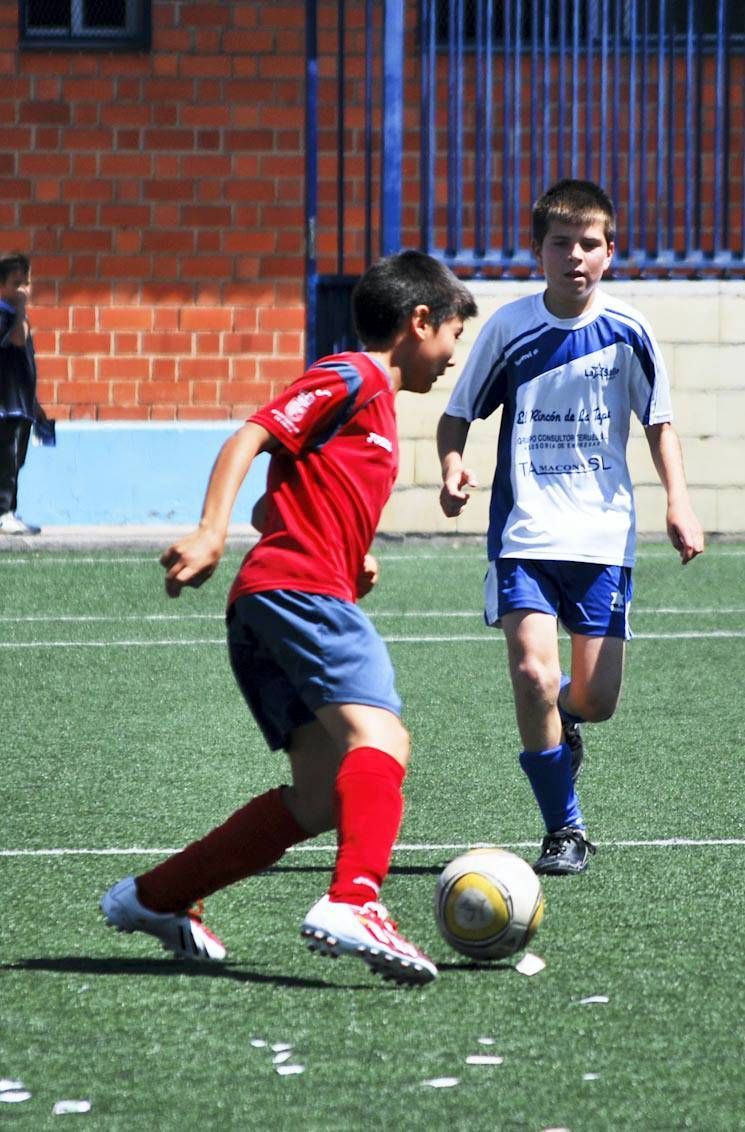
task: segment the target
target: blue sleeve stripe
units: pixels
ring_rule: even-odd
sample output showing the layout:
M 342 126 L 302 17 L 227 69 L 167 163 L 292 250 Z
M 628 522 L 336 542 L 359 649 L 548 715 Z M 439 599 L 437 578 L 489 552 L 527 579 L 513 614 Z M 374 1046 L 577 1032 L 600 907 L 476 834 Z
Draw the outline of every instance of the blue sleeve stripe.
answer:
M 655 357 L 655 349 L 651 339 L 641 323 L 634 319 L 624 312 L 606 308 L 605 313 L 611 320 L 615 320 L 627 330 L 622 339 L 630 345 L 639 359 L 643 371 L 650 385 L 654 385 L 657 368 Z
M 337 359 L 333 361 L 324 361 L 311 368 L 315 369 L 319 369 L 331 371 L 337 373 L 344 381 L 350 394 L 354 394 L 361 387 L 363 379 L 358 369 L 348 360 Z
M 511 353 L 516 351 L 519 346 L 535 336 L 540 336 L 547 327 L 547 323 L 541 323 L 524 331 L 512 339 L 506 344 L 501 353 L 494 363 L 490 372 L 496 372 L 502 364 L 506 364 L 508 357 Z
M 479 394 L 474 403 L 473 418 L 486 418 L 503 402 L 506 390 L 503 378 L 507 366 L 512 357 L 518 350 L 540 338 L 548 328 L 547 323 L 539 323 L 511 339 L 505 346 L 491 367 L 483 384 Z
M 312 447 L 317 449 L 322 447 L 337 434 L 352 417 L 358 408 L 356 403 L 357 395 L 363 384 L 363 378 L 356 366 L 348 360 L 337 359 L 322 362 L 315 365 L 313 369 L 327 370 L 337 374 L 345 383 L 347 388 L 347 394 L 343 401 L 338 407 L 334 416 L 328 423 L 325 430 L 313 438 Z

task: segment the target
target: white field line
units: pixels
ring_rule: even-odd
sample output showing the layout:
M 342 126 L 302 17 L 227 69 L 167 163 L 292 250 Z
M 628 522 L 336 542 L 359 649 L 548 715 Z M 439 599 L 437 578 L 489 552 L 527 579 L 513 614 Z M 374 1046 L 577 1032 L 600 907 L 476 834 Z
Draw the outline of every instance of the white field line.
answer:
M 76 565 L 118 565 L 143 564 L 158 565 L 159 552 L 154 551 L 152 555 L 146 556 L 133 554 L 129 555 L 107 556 L 104 551 L 101 556 L 78 556 L 74 554 L 54 555 L 38 551 L 33 554 L 22 556 L 11 556 L 0 553 L 0 566 L 53 565 L 66 565 L 72 563 Z M 377 555 L 381 564 L 414 561 L 437 561 L 441 563 L 459 563 L 465 561 L 486 561 L 485 552 L 465 553 L 445 550 L 440 552 L 428 552 L 417 554 L 387 554 L 379 551 Z M 637 560 L 654 559 L 670 556 L 675 552 L 662 544 L 658 550 L 638 550 L 636 556 Z M 745 558 L 745 548 L 721 549 L 709 549 L 710 558 Z M 234 552 L 238 557 L 243 552 L 239 549 Z
M 175 623 L 183 621 L 224 621 L 225 613 L 196 613 L 144 614 L 103 615 L 95 614 L 58 614 L 0 615 L 0 623 L 13 624 L 30 623 L 120 623 L 124 622 L 141 623 Z M 372 620 L 381 618 L 400 619 L 480 619 L 483 615 L 482 610 L 439 610 L 411 611 L 379 610 L 367 613 Z M 731 607 L 661 607 L 657 608 L 635 606 L 633 612 L 635 616 L 676 615 L 685 616 L 720 615 L 745 614 L 745 606 Z
M 125 556 L 78 557 L 74 555 L 54 556 L 38 552 L 36 554 L 23 557 L 11 557 L 0 554 L 0 567 L 5 566 L 52 565 L 67 565 L 71 564 L 80 565 L 145 564 L 158 565 L 158 553 L 154 551 L 152 556 L 129 555 Z
M 0 649 L 11 649 L 128 648 L 168 648 L 225 646 L 225 637 L 210 639 L 138 639 L 82 641 L 78 640 L 62 641 L 0 642 Z M 450 644 L 474 642 L 504 643 L 504 635 L 497 632 L 491 633 L 486 630 L 480 634 L 434 635 L 409 636 L 389 635 L 382 638 L 389 644 Z M 719 640 L 740 639 L 745 638 L 745 629 L 738 630 L 684 631 L 679 632 L 635 633 L 633 640 L 700 640 L 704 639 Z
M 180 847 L 161 848 L 133 846 L 129 847 L 13 849 L 0 849 L 0 858 L 91 856 L 168 856 L 180 851 Z M 598 847 L 623 849 L 632 848 L 683 848 L 745 846 L 745 838 L 688 838 L 675 837 L 667 838 L 596 841 Z M 394 846 L 394 854 L 405 854 L 425 852 L 464 852 L 471 849 L 496 847 L 510 850 L 535 848 L 541 842 L 532 840 L 504 843 L 483 842 L 461 843 L 402 843 Z M 314 853 L 334 855 L 337 851 L 334 844 L 322 845 L 301 845 L 290 848 L 287 853 L 310 854 Z

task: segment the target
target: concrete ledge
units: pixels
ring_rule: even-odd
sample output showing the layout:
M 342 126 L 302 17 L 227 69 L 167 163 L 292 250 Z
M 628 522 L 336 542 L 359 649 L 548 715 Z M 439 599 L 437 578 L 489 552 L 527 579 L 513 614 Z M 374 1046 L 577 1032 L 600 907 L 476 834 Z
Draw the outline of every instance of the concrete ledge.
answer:
M 137 525 L 131 524 L 115 525 L 45 526 L 39 535 L 31 536 L 4 535 L 0 532 L 0 556 L 5 553 L 59 550 L 89 551 L 115 549 L 153 551 L 155 557 L 181 537 L 194 529 L 194 523 L 186 525 Z M 227 549 L 247 550 L 258 538 L 258 531 L 249 524 L 237 524 L 230 527 L 227 543 Z
M 191 528 L 198 519 L 211 466 L 223 442 L 239 428 L 240 421 L 217 422 L 58 422 L 56 448 L 31 447 L 19 481 L 19 512 L 28 521 L 46 528 L 57 525 L 147 525 L 182 524 Z M 239 494 L 234 513 L 236 523 L 249 523 L 253 505 L 264 490 L 268 457 L 262 454 L 255 462 Z

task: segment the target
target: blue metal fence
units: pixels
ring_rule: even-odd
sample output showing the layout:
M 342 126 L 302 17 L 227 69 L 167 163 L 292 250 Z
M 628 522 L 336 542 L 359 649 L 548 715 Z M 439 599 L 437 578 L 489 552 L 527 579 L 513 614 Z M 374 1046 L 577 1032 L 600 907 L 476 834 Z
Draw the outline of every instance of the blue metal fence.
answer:
M 381 0 L 308 0 L 307 119 L 308 237 L 309 353 L 318 345 L 318 325 L 324 323 L 325 290 L 345 304 L 351 282 L 374 256 L 405 246 L 420 246 L 472 277 L 522 275 L 531 272 L 530 219 L 532 201 L 552 183 L 563 176 L 586 177 L 602 183 L 616 202 L 619 222 L 615 275 L 745 275 L 745 5 L 742 0 Z

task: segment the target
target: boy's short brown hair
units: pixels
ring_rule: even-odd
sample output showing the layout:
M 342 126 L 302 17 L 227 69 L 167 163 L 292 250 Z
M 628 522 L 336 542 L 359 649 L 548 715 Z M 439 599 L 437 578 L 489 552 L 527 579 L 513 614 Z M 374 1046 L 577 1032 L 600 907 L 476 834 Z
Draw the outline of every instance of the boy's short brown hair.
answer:
M 0 255 L 0 283 L 4 283 L 12 272 L 20 269 L 26 277 L 30 271 L 30 262 L 28 257 L 23 252 L 12 252 Z
M 420 304 L 429 307 L 429 321 L 435 330 L 445 321 L 456 316 L 464 320 L 477 314 L 476 302 L 466 285 L 452 273 L 444 263 L 419 250 L 405 250 L 380 259 L 369 267 L 355 286 L 352 297 L 352 308 L 355 330 L 362 344 L 369 348 L 388 344 L 398 329 Z
M 585 224 L 600 220 L 603 224 L 606 242 L 613 242 L 615 234 L 615 208 L 610 198 L 601 187 L 590 181 L 564 178 L 552 186 L 534 203 L 532 218 L 533 240 L 540 246 L 545 238 L 553 221 L 569 224 Z

